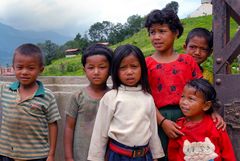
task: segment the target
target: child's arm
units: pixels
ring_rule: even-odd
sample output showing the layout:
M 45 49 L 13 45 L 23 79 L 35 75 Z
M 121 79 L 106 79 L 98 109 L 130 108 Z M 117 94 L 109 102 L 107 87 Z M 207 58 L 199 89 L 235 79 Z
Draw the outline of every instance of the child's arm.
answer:
M 64 146 L 65 152 L 65 160 L 68 161 L 74 161 L 73 156 L 73 137 L 76 121 L 74 118 L 67 115 L 66 118 L 66 123 L 64 133 L 64 142 L 65 148 Z
M 152 133 L 151 137 L 149 141 L 149 145 L 152 155 L 152 156 L 154 160 L 156 159 L 157 161 L 157 158 L 161 158 L 165 156 L 161 143 L 161 141 L 158 134 L 157 120 L 156 109 L 153 99 L 152 102 L 152 112 L 150 118 L 150 129 Z
M 234 153 L 234 149 L 233 149 L 231 141 L 228 135 L 226 130 L 224 131 L 219 131 L 220 133 L 219 143 L 221 155 L 221 160 L 228 161 L 236 161 L 236 158 Z
M 216 123 L 217 130 L 218 129 L 222 129 L 224 131 L 226 128 L 226 124 L 222 117 L 221 118 L 221 114 L 220 116 L 217 112 L 214 111 L 211 115 L 212 118 L 214 123 Z
M 58 128 L 57 125 L 57 121 L 56 121 L 52 123 L 50 123 L 48 124 L 49 130 L 49 136 L 50 144 L 50 148 L 48 156 L 47 161 L 54 161 L 55 152 L 57 139 Z
M 158 109 L 156 109 L 157 113 L 157 119 L 158 125 L 162 127 L 166 135 L 170 138 L 176 138 L 180 135 L 185 135 L 178 129 L 181 129 L 181 127 L 179 126 L 174 122 L 170 120 L 164 118 L 160 112 L 159 113 Z
M 93 130 L 91 138 L 90 146 L 89 147 L 88 158 L 86 158 L 90 161 L 104 161 L 106 153 L 107 146 L 109 138 L 108 135 L 109 129 L 113 119 L 116 106 L 115 101 L 113 98 L 117 97 L 115 92 L 113 92 L 109 91 L 111 92 L 105 94 L 100 101 L 99 106 L 97 113 Z

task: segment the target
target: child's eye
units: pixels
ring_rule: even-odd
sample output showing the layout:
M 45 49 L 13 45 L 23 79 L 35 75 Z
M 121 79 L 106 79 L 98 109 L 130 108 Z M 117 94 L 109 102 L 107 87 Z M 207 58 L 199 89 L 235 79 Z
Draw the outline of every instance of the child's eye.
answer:
M 95 68 L 90 66 L 86 68 L 90 70 L 92 69 Z
M 197 46 L 192 46 L 194 45 L 190 46 L 189 47 L 189 48 L 194 50 L 197 49 Z
M 153 35 L 157 32 L 153 31 L 150 30 L 149 34 L 150 32 L 150 35 Z
M 161 33 L 167 32 L 164 30 L 159 30 L 160 34 Z
M 18 70 L 20 70 L 24 67 L 19 66 L 16 66 L 17 71 Z
M 194 101 L 196 99 L 193 97 L 189 97 L 189 100 Z

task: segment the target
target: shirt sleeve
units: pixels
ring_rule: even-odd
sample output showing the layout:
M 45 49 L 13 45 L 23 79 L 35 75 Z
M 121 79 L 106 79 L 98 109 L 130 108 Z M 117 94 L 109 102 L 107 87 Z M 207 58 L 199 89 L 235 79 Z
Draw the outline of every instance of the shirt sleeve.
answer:
M 112 103 L 113 101 L 109 95 L 107 94 L 106 93 L 100 101 L 99 108 L 97 114 L 93 131 L 90 144 L 88 156 L 88 160 L 93 161 L 104 161 L 104 158 L 108 141 L 108 133 L 110 125 L 110 123 L 113 117 L 114 111 L 114 105 L 111 105 L 111 101 Z
M 76 118 L 78 114 L 79 108 L 81 108 L 81 104 L 83 100 L 83 96 L 82 91 L 78 91 L 80 92 L 77 92 L 71 95 L 70 99 L 69 106 L 66 107 L 66 109 L 65 113 L 69 116 L 74 117 L 72 118 Z
M 152 133 L 152 135 L 150 139 L 149 144 L 153 158 L 155 159 L 160 158 L 165 156 L 163 150 L 160 139 L 158 135 L 158 132 L 156 112 L 157 109 L 154 104 L 154 101 L 152 101 L 152 109 L 151 122 L 150 126 Z
M 224 131 L 220 131 L 220 134 L 221 138 L 219 139 L 221 152 L 221 159 L 225 161 L 236 161 L 236 159 L 233 148 L 231 142 L 231 141 L 226 131 L 226 130 Z
M 61 118 L 58 107 L 56 101 L 55 97 L 52 93 L 52 99 L 51 97 L 49 105 L 47 109 L 47 115 L 46 113 L 48 123 L 52 123 L 60 119 L 61 119 Z

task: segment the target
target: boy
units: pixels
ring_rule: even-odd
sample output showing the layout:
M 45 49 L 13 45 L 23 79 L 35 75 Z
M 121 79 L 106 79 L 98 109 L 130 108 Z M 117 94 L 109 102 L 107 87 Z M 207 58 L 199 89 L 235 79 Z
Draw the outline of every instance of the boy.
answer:
M 203 77 L 213 83 L 213 73 L 207 70 L 203 69 L 203 66 L 202 68 L 201 64 L 206 61 L 209 56 L 210 56 L 212 52 L 213 42 L 212 33 L 206 29 L 204 28 L 193 28 L 188 34 L 184 45 L 183 46 L 184 50 L 185 48 L 185 53 L 186 53 L 192 56 L 195 60 L 199 66 L 203 73 Z
M 37 80 L 38 75 L 44 70 L 43 59 L 43 55 L 39 47 L 33 44 L 24 44 L 15 49 L 13 60 L 13 68 L 14 68 L 17 81 L 10 84 L 1 84 L 0 89 L 2 108 L 2 122 L 0 134 L 0 160 L 9 161 L 23 161 L 27 160 L 34 161 L 53 161 L 55 152 L 57 136 L 57 122 L 60 118 L 60 116 L 54 96 L 51 91 L 45 88 L 41 82 Z M 49 147 L 48 140 L 51 142 Z
M 107 79 L 108 79 L 111 67 L 111 63 L 113 54 L 112 50 L 104 45 L 100 44 L 92 44 L 83 52 L 82 59 L 82 63 L 84 71 L 89 82 L 87 86 L 80 89 L 72 94 L 69 105 L 66 109 L 66 122 L 64 139 L 65 151 L 65 161 L 86 161 L 93 129 L 94 124 L 97 111 L 98 111 L 98 105 L 100 100 L 103 96 L 109 89 L 107 85 Z

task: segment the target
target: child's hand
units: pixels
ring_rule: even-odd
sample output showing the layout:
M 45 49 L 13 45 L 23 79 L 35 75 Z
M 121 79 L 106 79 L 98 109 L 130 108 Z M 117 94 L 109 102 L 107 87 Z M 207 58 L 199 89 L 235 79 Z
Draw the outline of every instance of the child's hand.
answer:
M 217 130 L 218 129 L 222 129 L 224 131 L 226 128 L 226 124 L 222 117 L 216 112 L 213 112 L 211 115 L 212 118 L 214 123 L 216 123 Z
M 178 129 L 181 129 L 181 127 L 176 124 L 176 123 L 170 120 L 165 120 L 162 125 L 162 127 L 164 131 L 169 138 L 174 139 L 178 137 L 180 135 L 184 135 L 184 133 L 183 133 Z
M 54 161 L 54 156 L 53 155 L 49 155 L 47 159 L 47 161 Z

